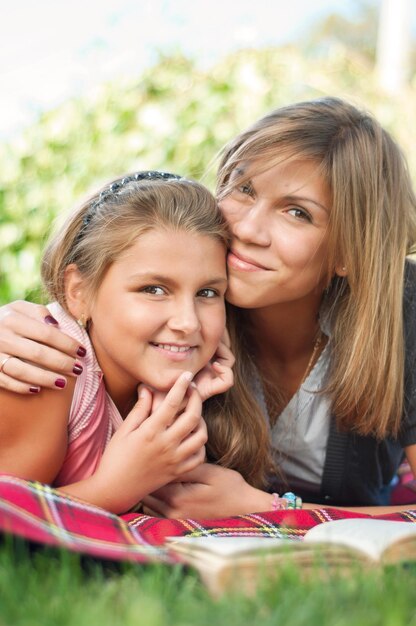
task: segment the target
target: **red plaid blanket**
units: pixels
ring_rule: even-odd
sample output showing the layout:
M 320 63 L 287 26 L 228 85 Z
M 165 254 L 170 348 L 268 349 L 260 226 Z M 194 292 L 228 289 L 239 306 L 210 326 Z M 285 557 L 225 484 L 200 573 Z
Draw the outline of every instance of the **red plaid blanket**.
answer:
M 166 536 L 244 536 L 285 537 L 300 541 L 308 529 L 318 524 L 333 520 L 356 517 L 369 517 L 368 515 L 353 513 L 333 508 L 323 508 L 312 510 L 263 512 L 218 519 L 181 519 L 171 520 L 133 513 L 118 516 L 65 495 L 42 483 L 27 481 L 3 474 L 0 478 L 0 532 L 17 536 L 36 543 L 61 547 L 87 555 L 107 559 L 142 562 L 155 561 L 174 562 L 175 558 L 163 546 Z M 385 519 L 416 522 L 416 509 L 378 517 Z

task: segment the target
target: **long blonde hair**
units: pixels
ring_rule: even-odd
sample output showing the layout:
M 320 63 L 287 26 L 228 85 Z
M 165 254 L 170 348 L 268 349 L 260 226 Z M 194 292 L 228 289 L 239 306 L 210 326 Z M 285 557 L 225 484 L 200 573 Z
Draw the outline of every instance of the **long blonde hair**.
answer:
M 403 280 L 406 255 L 413 251 L 416 240 L 416 202 L 405 158 L 394 140 L 371 115 L 337 98 L 325 98 L 312 101 L 298 103 L 271 112 L 225 146 L 219 168 L 218 197 L 225 197 L 231 191 L 230 174 L 241 161 L 253 163 L 263 171 L 288 158 L 308 159 L 316 164 L 332 192 L 332 206 L 329 224 L 329 250 L 327 268 L 326 307 L 331 317 L 332 356 L 329 381 L 325 391 L 331 396 L 333 411 L 341 428 L 380 438 L 397 435 L 403 417 L 404 405 L 404 375 Z M 346 265 L 348 277 L 342 278 L 333 275 L 336 264 Z
M 201 184 L 169 173 L 153 172 L 137 172 L 112 181 L 90 197 L 68 216 L 49 241 L 42 258 L 41 271 L 43 283 L 50 298 L 57 301 L 66 309 L 64 277 L 66 266 L 76 264 L 88 287 L 92 300 L 109 266 L 144 233 L 154 229 L 162 228 L 189 232 L 214 238 L 227 247 L 229 240 L 229 232 L 213 195 Z M 205 403 L 204 411 L 209 433 L 207 452 L 210 460 L 241 472 L 248 482 L 257 486 L 263 485 L 271 463 L 269 451 L 259 459 L 252 451 L 253 439 L 260 447 L 267 447 L 268 433 L 260 412 L 255 416 L 256 407 L 246 403 L 243 397 L 233 389 L 219 398 L 213 398 Z M 242 384 L 237 375 L 236 385 L 239 389 Z

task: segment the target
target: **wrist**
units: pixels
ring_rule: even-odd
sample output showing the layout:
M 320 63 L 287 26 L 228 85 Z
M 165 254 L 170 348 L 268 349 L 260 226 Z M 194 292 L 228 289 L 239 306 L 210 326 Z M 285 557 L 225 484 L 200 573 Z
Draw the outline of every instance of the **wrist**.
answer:
M 302 499 L 298 496 L 297 496 L 292 492 L 286 492 L 281 496 L 277 493 L 272 493 L 271 509 L 274 511 L 277 510 L 284 510 L 291 509 L 293 510 L 298 509 L 302 509 Z

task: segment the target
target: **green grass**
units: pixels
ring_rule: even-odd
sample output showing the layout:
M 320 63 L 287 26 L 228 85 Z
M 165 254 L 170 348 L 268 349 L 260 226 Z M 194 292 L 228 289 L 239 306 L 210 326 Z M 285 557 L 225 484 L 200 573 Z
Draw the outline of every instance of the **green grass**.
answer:
M 26 544 L 19 542 L 8 542 L 0 547 L 0 626 L 118 626 L 194 626 L 198 625 L 215 626 L 229 625 L 244 626 L 304 626 L 381 626 L 416 626 L 416 566 L 392 568 L 364 573 L 359 571 L 346 578 L 314 576 L 303 581 L 296 570 L 286 567 L 274 584 L 264 580 L 255 597 L 247 598 L 237 594 L 224 596 L 216 601 L 209 596 L 193 572 L 185 571 L 179 566 L 172 567 L 160 565 L 119 565 L 84 560 L 76 555 L 49 549 L 30 551 Z

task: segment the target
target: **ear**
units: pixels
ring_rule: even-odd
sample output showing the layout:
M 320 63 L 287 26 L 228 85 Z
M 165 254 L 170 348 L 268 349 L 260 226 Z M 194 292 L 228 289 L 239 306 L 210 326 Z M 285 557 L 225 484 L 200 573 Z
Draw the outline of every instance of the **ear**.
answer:
M 340 277 L 346 277 L 348 273 L 347 271 L 347 267 L 344 265 L 343 265 L 340 264 L 335 267 L 335 274 Z
M 68 310 L 72 314 L 75 319 L 79 319 L 88 318 L 88 311 L 89 307 L 87 298 L 86 297 L 87 289 L 86 291 L 85 281 L 76 264 L 71 264 L 66 267 L 64 275 L 65 297 Z

